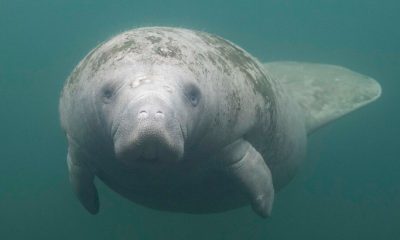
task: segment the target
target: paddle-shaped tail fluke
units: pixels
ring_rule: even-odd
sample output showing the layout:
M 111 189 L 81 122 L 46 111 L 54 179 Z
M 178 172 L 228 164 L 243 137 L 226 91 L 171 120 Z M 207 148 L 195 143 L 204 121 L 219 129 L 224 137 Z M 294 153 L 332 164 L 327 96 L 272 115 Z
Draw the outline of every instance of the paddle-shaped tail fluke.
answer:
M 340 117 L 361 107 L 377 99 L 381 94 L 381 88 L 378 82 L 367 76 L 352 71 L 343 67 L 333 65 L 292 62 L 273 62 L 264 64 L 266 70 L 282 84 L 293 96 L 304 112 L 307 131 L 309 133 Z

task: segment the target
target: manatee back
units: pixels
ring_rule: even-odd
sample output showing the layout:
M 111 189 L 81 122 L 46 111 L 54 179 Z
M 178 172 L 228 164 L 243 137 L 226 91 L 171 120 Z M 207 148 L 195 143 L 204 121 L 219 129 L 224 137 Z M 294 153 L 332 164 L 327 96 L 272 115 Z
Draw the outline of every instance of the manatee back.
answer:
M 323 64 L 304 63 L 294 62 L 273 62 L 264 64 L 265 69 L 273 75 L 287 90 L 293 97 L 303 110 L 305 117 L 305 121 L 307 132 L 310 133 L 328 123 L 377 99 L 381 94 L 381 87 L 375 80 L 369 77 L 339 66 Z

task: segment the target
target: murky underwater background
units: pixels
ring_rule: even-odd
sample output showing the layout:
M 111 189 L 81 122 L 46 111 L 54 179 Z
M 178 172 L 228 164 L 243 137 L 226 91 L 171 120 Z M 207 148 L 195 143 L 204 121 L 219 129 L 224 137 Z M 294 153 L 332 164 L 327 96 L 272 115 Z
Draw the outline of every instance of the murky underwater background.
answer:
M 189 1 L 156 1 L 24 0 L 0 0 L 0 239 L 97 239 L 174 239 L 214 239 L 223 240 L 247 239 L 400 239 L 400 126 L 400 14 L 400 2 L 392 0 L 339 0 L 313 1 L 277 0 L 227 1 L 219 0 Z M 289 60 L 330 63 L 341 65 L 373 77 L 381 83 L 384 91 L 380 100 L 324 128 L 310 138 L 308 157 L 294 181 L 277 195 L 272 217 L 264 220 L 256 216 L 249 207 L 220 214 L 198 216 L 155 211 L 134 204 L 122 198 L 98 182 L 101 202 L 100 215 L 92 216 L 83 209 L 75 198 L 68 183 L 66 162 L 66 142 L 59 126 L 58 99 L 63 82 L 76 64 L 91 48 L 111 36 L 129 28 L 150 25 L 177 26 L 198 29 L 218 34 L 240 45 L 262 61 Z

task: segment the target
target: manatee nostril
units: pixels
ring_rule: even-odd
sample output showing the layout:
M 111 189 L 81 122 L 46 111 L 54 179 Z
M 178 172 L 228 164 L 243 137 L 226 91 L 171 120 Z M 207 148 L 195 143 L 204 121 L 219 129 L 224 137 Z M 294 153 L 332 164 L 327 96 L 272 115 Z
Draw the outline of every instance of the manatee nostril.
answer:
M 140 112 L 139 110 L 138 117 L 140 119 L 144 119 L 149 117 L 149 112 L 145 110 L 141 110 Z M 164 118 L 164 113 L 161 111 L 159 110 L 154 113 L 155 112 L 150 112 L 151 116 L 158 118 Z
M 147 111 L 143 110 L 141 110 L 138 115 L 138 118 L 146 118 L 148 115 Z
M 155 116 L 159 118 L 163 118 L 164 116 L 163 112 L 161 111 L 157 111 L 155 115 Z

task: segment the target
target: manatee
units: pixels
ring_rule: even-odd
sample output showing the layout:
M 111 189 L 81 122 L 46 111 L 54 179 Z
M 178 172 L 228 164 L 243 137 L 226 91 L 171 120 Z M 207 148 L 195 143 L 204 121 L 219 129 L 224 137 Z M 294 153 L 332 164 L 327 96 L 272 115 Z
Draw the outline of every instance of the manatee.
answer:
M 275 193 L 290 182 L 305 157 L 307 137 L 316 130 L 334 120 L 377 99 L 381 93 L 380 85 L 373 79 L 339 66 L 294 62 L 280 62 L 262 63 L 234 43 L 209 33 L 173 27 L 143 27 L 124 32 L 97 46 L 78 64 L 66 81 L 61 94 L 59 107 L 61 123 L 68 142 L 67 160 L 71 185 L 79 201 L 90 213 L 95 214 L 99 211 L 99 199 L 94 180 L 98 178 L 117 193 L 138 204 L 159 210 L 199 214 L 222 212 L 248 205 L 260 216 L 266 217 L 271 214 Z

